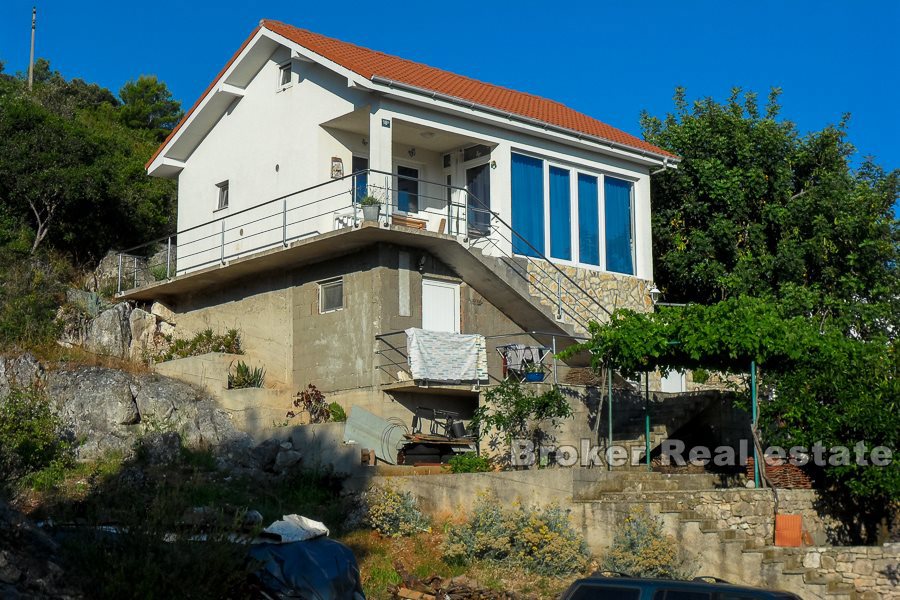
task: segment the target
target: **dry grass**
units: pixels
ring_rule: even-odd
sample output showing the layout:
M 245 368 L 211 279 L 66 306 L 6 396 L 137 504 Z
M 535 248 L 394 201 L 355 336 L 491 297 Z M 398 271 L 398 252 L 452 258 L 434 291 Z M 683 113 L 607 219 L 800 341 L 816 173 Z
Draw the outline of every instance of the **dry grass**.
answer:
M 352 548 L 359 562 L 364 590 L 369 600 L 389 600 L 388 585 L 400 583 L 400 578 L 394 567 L 395 562 L 399 563 L 410 573 L 420 578 L 426 578 L 432 575 L 448 578 L 463 574 L 490 589 L 516 592 L 525 598 L 544 599 L 557 598 L 578 575 L 573 575 L 567 578 L 557 578 L 537 575 L 509 565 L 480 561 L 467 565 L 449 564 L 443 560 L 441 550 L 444 539 L 444 531 L 453 524 L 446 521 L 442 526 L 435 527 L 433 531 L 405 538 L 385 538 L 373 531 L 365 530 L 351 532 L 338 539 Z
M 116 357 L 97 355 L 79 347 L 65 347 L 52 343 L 30 349 L 42 363 L 49 368 L 69 369 L 80 367 L 102 367 L 119 370 L 138 375 L 150 373 L 152 368 L 144 361 L 133 361 Z

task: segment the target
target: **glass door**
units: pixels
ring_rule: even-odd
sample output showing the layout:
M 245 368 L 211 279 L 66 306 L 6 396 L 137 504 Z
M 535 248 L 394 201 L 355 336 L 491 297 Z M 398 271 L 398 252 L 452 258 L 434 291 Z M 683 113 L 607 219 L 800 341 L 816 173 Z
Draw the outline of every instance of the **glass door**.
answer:
M 484 237 L 490 234 L 490 166 L 488 162 L 466 169 L 467 206 L 468 220 L 468 237 Z
M 404 166 L 398 166 L 397 169 L 398 180 L 397 185 L 397 207 L 399 212 L 410 214 L 418 212 L 419 173 L 418 169 Z

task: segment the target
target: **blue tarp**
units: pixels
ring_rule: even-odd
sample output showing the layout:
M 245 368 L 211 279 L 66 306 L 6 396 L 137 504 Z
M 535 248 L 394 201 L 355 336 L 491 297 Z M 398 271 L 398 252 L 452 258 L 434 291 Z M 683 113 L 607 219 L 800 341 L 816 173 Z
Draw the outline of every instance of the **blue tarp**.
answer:
M 306 600 L 364 600 L 358 564 L 351 550 L 343 544 L 325 537 L 320 537 L 310 540 L 288 543 L 268 543 L 254 544 L 250 551 L 250 558 L 263 564 L 256 574 L 266 591 L 276 598 L 298 598 Z

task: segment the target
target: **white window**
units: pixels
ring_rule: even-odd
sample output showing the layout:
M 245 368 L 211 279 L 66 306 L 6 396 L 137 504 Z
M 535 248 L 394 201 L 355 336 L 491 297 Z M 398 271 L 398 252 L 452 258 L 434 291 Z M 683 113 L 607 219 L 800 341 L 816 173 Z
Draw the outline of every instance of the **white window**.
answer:
M 279 66 L 278 77 L 278 89 L 280 90 L 290 86 L 292 82 L 292 66 L 290 62 L 288 62 Z
M 319 310 L 320 314 L 341 310 L 343 307 L 343 282 L 342 277 L 322 281 L 318 283 L 319 293 Z
M 227 180 L 218 184 L 217 183 L 218 193 L 218 197 L 217 206 L 216 210 L 221 210 L 227 208 L 229 204 L 229 183 Z

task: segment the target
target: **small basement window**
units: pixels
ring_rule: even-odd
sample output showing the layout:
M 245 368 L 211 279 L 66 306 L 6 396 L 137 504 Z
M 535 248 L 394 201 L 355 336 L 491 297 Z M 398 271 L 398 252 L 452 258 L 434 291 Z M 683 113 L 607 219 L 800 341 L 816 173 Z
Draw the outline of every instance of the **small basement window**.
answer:
M 228 207 L 229 203 L 229 183 L 227 180 L 218 184 L 217 185 L 218 191 L 218 195 L 217 206 L 216 210 L 221 210 Z
M 319 282 L 319 310 L 320 314 L 341 310 L 343 307 L 343 280 L 341 276 L 337 278 L 331 279 Z
M 292 81 L 292 67 L 290 62 L 288 62 L 279 66 L 278 79 L 278 88 L 283 89 L 291 85 Z

